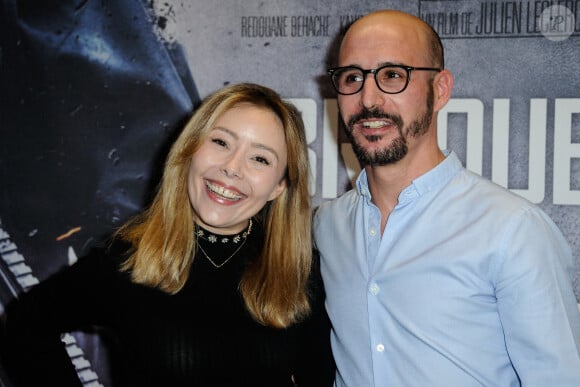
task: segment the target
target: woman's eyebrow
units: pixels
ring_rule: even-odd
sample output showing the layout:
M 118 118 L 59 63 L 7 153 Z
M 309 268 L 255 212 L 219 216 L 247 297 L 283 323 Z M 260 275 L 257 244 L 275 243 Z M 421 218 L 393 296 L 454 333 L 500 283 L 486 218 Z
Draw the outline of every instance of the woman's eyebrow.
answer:
M 280 158 L 278 154 L 275 149 L 263 143 L 257 142 L 252 142 L 251 144 L 253 148 L 256 148 L 261 149 L 273 154 L 273 155 L 279 162 Z M 226 133 L 234 138 L 234 139 L 239 140 L 239 136 L 233 131 L 227 128 L 219 126 L 218 126 L 213 129 L 216 130 L 221 131 Z

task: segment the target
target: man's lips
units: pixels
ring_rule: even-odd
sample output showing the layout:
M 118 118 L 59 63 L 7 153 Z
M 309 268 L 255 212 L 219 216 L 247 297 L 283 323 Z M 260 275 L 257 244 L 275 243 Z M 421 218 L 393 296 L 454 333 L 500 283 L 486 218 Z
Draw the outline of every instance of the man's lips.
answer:
M 361 130 L 365 131 L 381 129 L 402 128 L 403 126 L 403 121 L 399 115 L 384 112 L 378 109 L 368 110 L 370 109 L 364 109 L 350 118 L 347 126 L 351 128 L 357 127 Z
M 367 119 L 356 122 L 356 126 L 362 135 L 367 136 L 381 136 L 387 134 L 387 133 L 397 129 L 395 123 L 390 120 L 386 119 Z
M 366 120 L 359 123 L 360 126 L 365 129 L 377 129 L 391 126 L 394 124 L 390 121 L 386 120 Z
M 238 201 L 242 199 L 246 196 L 236 189 L 234 188 L 224 186 L 216 182 L 209 180 L 205 180 L 206 187 L 210 193 L 216 196 L 229 201 Z

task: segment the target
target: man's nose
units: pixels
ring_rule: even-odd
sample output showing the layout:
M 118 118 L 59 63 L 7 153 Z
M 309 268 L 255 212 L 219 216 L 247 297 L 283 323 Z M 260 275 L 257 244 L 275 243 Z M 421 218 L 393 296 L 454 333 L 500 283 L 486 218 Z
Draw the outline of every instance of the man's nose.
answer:
M 371 110 L 376 107 L 381 106 L 384 102 L 385 93 L 378 88 L 375 78 L 375 75 L 371 73 L 367 73 L 365 76 L 365 80 L 362 88 L 360 92 L 361 97 L 361 105 L 367 109 Z

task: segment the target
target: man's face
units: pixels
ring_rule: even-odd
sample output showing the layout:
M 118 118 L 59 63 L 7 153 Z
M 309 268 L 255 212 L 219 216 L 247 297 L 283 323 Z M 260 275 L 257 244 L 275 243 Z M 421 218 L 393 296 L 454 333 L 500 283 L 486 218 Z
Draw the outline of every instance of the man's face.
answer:
M 363 166 L 370 165 L 380 166 L 394 163 L 404 158 L 408 152 L 408 137 L 419 137 L 425 134 L 429 129 L 433 115 L 433 87 L 429 84 L 427 96 L 424 102 L 425 111 L 407 125 L 400 114 L 387 112 L 379 107 L 372 109 L 363 107 L 359 113 L 352 115 L 346 125 L 346 133 L 351 143 L 356 156 L 359 161 Z M 373 129 L 378 129 L 382 127 L 387 128 L 392 131 L 396 130 L 397 136 L 392 138 L 388 144 L 383 140 L 385 136 L 379 131 L 373 133 Z M 370 144 L 382 143 L 383 145 L 374 147 Z
M 430 130 L 434 111 L 433 107 L 434 95 L 431 73 L 423 71 L 412 72 L 407 88 L 401 94 L 386 94 L 378 88 L 372 75 L 367 75 L 363 89 L 354 95 L 338 95 L 338 103 L 342 118 L 346 126 L 346 132 L 351 142 L 356 155 L 362 165 L 385 165 L 394 163 L 402 159 L 416 148 L 416 144 L 420 144 L 424 135 Z M 417 67 L 430 67 L 424 38 L 417 32 L 397 25 L 397 23 L 383 23 L 357 28 L 349 31 L 342 44 L 339 59 L 339 66 L 356 66 L 366 69 L 376 68 L 386 64 L 407 65 Z

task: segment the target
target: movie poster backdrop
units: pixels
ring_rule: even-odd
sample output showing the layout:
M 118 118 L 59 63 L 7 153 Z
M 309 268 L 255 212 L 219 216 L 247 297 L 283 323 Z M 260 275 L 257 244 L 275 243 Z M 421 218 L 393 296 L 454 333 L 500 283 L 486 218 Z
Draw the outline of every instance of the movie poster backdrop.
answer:
M 449 0 L 445 1 L 245 0 L 187 1 L 163 0 L 63 0 L 47 2 L 38 0 L 1 0 L 0 15 L 0 316 L 9 301 L 65 266 L 70 265 L 148 203 L 157 184 L 166 152 L 183 122 L 205 96 L 229 83 L 256 82 L 273 88 L 298 106 L 306 123 L 312 174 L 310 187 L 315 206 L 348 190 L 360 169 L 339 123 L 336 99 L 325 70 L 336 63 L 336 49 L 344 29 L 357 18 L 373 10 L 392 7 L 420 16 L 439 32 L 446 50 L 446 65 L 455 75 L 453 98 L 438 117 L 440 147 L 454 150 L 467 167 L 541 206 L 561 228 L 573 251 L 576 262 L 574 285 L 576 296 L 580 298 L 580 79 L 580 0 L 556 1 L 509 1 Z M 107 361 L 97 334 L 73 332 L 62 337 L 85 386 L 109 386 Z M 8 386 L 0 366 L 0 386 Z

